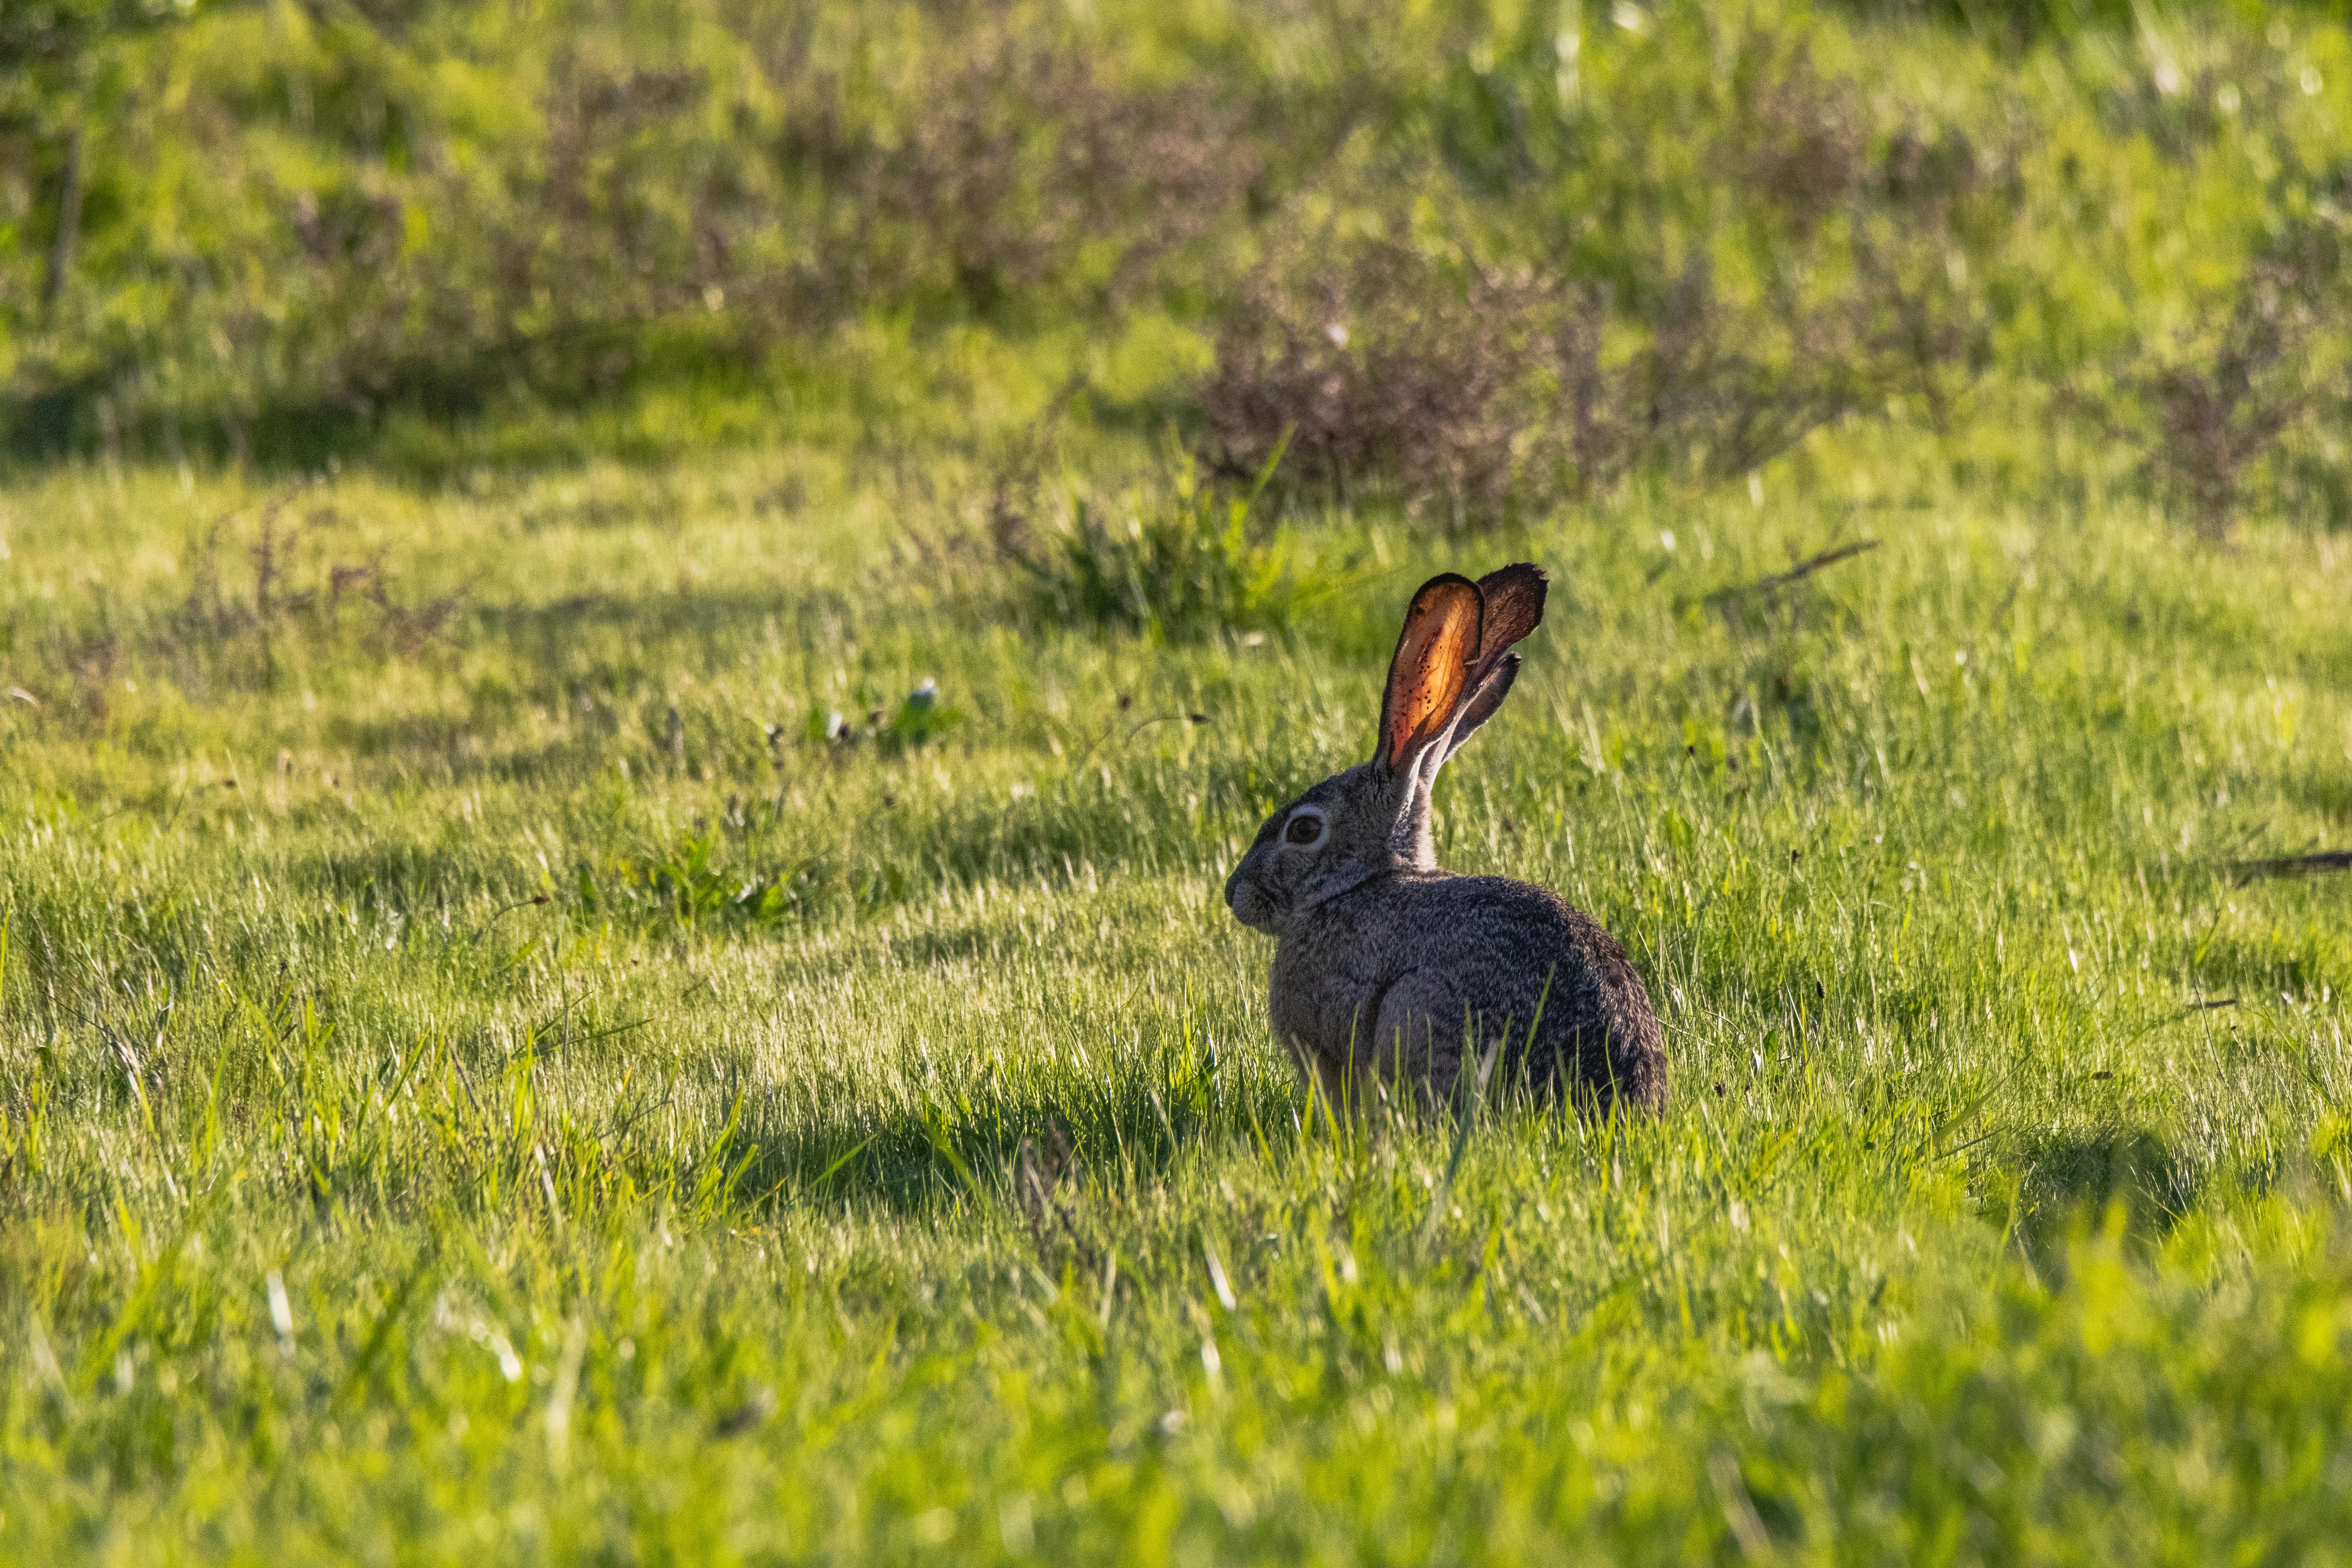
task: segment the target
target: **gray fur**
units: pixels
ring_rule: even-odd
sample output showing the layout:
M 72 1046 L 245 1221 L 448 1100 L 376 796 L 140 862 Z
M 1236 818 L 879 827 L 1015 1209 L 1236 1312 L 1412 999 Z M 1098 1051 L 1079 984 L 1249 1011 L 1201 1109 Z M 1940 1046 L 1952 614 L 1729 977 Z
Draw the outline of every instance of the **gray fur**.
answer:
M 1430 828 L 1431 786 L 1440 765 L 1499 704 L 1517 672 L 1517 657 L 1490 652 L 1464 689 L 1452 724 L 1431 743 L 1389 770 L 1377 757 L 1319 784 L 1271 816 L 1226 884 L 1227 904 L 1244 923 L 1278 938 L 1269 990 L 1273 1031 L 1336 1101 L 1360 1093 L 1360 1071 L 1411 1082 L 1433 1100 L 1451 1097 L 1463 1067 L 1498 1041 L 1495 1080 L 1575 1097 L 1599 1107 L 1662 1108 L 1668 1091 L 1663 1034 L 1643 984 L 1619 943 L 1595 921 L 1547 889 L 1501 878 L 1455 876 L 1436 868 Z M 1320 814 L 1324 832 L 1312 846 L 1286 841 L 1293 819 Z

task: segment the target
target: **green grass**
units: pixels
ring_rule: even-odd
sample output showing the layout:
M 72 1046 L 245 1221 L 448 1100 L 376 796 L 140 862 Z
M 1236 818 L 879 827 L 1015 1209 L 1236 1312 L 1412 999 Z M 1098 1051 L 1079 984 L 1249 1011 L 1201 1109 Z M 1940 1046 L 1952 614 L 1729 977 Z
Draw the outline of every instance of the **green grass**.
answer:
M 1297 606 L 1288 629 L 1174 639 L 1069 625 L 983 545 L 971 474 L 791 449 L 415 493 L 351 476 L 291 495 L 140 470 L 55 469 L 1 493 L 0 741 L 0 1555 L 17 1562 L 1553 1561 L 2341 1562 L 2352 1535 L 2352 1078 L 2342 880 L 2229 885 L 2218 861 L 2346 841 L 2352 774 L 2352 540 L 2254 522 L 2225 551 L 2093 484 L 1970 482 L 1930 443 L 1850 432 L 1711 498 L 1619 496 L 1508 537 L 1444 538 L 1380 515 L 1293 519 Z M 1272 803 L 1365 752 L 1395 615 L 1421 576 L 1530 554 L 1554 571 L 1553 607 L 1507 711 L 1448 772 L 1441 857 L 1552 885 L 1623 938 L 1669 1026 L 1675 1100 L 1660 1121 L 1597 1124 L 1504 1100 L 1451 1121 L 1323 1119 L 1265 1031 L 1266 945 L 1223 910 L 1221 879 Z M 1777 607 L 1709 599 L 1830 542 L 1883 540 Z M 961 720 L 933 737 L 864 733 L 928 676 Z M 262 605 L 252 550 L 270 500 L 281 570 Z

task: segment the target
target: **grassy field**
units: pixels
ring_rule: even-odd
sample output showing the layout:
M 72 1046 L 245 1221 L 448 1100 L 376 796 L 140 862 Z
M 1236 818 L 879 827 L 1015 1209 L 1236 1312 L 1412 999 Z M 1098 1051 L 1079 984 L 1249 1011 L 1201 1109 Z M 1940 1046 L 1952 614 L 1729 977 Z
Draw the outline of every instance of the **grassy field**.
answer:
M 2228 882 L 2222 862 L 2343 843 L 2352 803 L 2352 538 L 2251 522 L 2222 548 L 2103 488 L 1992 484 L 1936 442 L 1849 427 L 1718 493 L 1625 490 L 1513 532 L 1447 536 L 1375 510 L 1299 520 L 1261 547 L 1281 625 L 1096 626 L 992 551 L 969 473 L 778 447 L 669 468 L 582 470 L 418 492 L 353 476 L 298 487 L 89 466 L 21 475 L 0 493 L 0 1555 L 22 1563 L 1098 1561 L 2332 1562 L 2352 1539 L 2351 942 L 2339 880 Z M 1394 616 L 1423 575 L 1530 555 L 1554 573 L 1553 607 L 1507 711 L 1447 773 L 1439 802 L 1442 858 L 1550 884 L 1622 937 L 1668 1024 L 1675 1092 L 1663 1120 L 1602 1124 L 1503 1100 L 1453 1119 L 1329 1120 L 1306 1099 L 1263 1020 L 1268 947 L 1223 910 L 1220 881 L 1272 803 L 1367 752 Z M 1736 590 L 1831 544 L 1881 542 L 1780 593 Z
M 934 0 L 61 1 L 0 7 L 0 1564 L 973 1562 L 2315 1563 L 2352 1561 L 2352 878 L 2243 876 L 2243 863 L 2352 847 L 2352 46 L 2328 6 L 2108 0 Z M 1511 700 L 1439 786 L 1441 858 L 1555 887 L 1624 941 L 1667 1026 L 1674 1095 L 1661 1119 L 1594 1121 L 1509 1098 L 1336 1116 L 1303 1091 L 1264 1017 L 1270 947 L 1223 908 L 1221 884 L 1270 806 L 1371 749 L 1380 679 L 1416 584 L 1528 558 L 1552 572 L 1551 608 Z

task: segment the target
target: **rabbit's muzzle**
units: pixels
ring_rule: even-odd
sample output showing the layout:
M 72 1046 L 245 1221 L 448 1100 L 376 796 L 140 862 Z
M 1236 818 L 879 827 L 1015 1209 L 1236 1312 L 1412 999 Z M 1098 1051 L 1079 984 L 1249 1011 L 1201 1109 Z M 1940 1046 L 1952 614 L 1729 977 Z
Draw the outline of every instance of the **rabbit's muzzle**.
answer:
M 1228 879 L 1225 889 L 1225 901 L 1235 917 L 1246 926 L 1271 934 L 1276 934 L 1276 901 L 1245 865 L 1237 868 Z

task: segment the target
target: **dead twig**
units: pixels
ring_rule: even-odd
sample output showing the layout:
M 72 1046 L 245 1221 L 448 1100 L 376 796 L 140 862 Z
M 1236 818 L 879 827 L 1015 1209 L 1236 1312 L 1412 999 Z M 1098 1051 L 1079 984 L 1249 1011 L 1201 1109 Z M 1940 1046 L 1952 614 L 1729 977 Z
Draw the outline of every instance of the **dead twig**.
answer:
M 1132 725 L 1120 744 L 1129 744 L 1145 730 L 1169 722 L 1183 722 L 1194 725 L 1205 725 L 1209 721 L 1209 715 L 1202 712 L 1183 712 L 1156 715 Z M 1081 773 L 1116 731 L 1115 720 L 1088 747 L 1071 770 L 1073 775 Z
M 494 911 L 472 934 L 469 945 L 478 945 L 489 930 L 506 914 L 525 907 L 543 906 L 551 902 L 551 897 L 544 892 L 509 903 Z
M 1800 583 L 1823 569 L 1880 547 L 1880 540 L 1865 539 L 1824 550 L 1783 571 L 1744 583 L 1717 589 L 1707 595 L 1704 602 L 1709 605 L 1725 605 L 1754 595 L 1769 595 Z
M 2260 879 L 2307 877 L 2352 870 L 2352 851 L 2340 850 L 2312 854 L 2231 862 L 2224 868 L 2231 880 L 2242 883 Z

